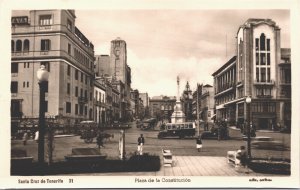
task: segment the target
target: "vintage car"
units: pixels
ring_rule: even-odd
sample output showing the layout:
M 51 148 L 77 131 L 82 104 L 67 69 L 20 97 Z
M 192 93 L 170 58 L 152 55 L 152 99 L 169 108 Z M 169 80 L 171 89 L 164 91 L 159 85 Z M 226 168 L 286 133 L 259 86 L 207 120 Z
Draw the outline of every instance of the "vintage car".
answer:
M 280 150 L 285 149 L 285 146 L 283 142 L 282 141 L 274 140 L 273 138 L 264 136 L 258 136 L 260 137 L 251 138 L 251 147 L 259 149 L 273 149 Z
M 193 122 L 185 122 L 183 123 L 168 123 L 164 125 L 161 126 L 161 129 L 158 134 L 158 138 L 160 139 L 166 137 L 176 137 L 176 136 L 180 138 L 185 138 L 183 137 L 189 136 L 191 137 L 195 135 L 195 123 Z

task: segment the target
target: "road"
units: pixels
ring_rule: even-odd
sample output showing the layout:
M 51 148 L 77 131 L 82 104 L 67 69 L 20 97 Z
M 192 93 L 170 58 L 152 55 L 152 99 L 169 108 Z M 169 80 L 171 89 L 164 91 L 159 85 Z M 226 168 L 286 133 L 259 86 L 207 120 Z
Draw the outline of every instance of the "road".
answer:
M 196 140 L 193 138 L 187 138 L 183 139 L 175 138 L 157 139 L 158 127 L 153 130 L 143 131 L 134 125 L 133 127 L 125 131 L 125 147 L 127 158 L 137 150 L 137 139 L 142 132 L 145 138 L 144 153 L 161 155 L 161 148 L 170 149 L 175 156 L 214 156 L 225 157 L 228 150 L 237 150 L 242 145 L 246 146 L 246 142 L 241 139 L 241 134 L 239 130 L 230 129 L 229 134 L 231 138 L 229 140 L 203 139 L 203 147 L 201 152 L 196 151 Z M 55 147 L 53 161 L 59 161 L 64 160 L 64 156 L 71 154 L 72 148 L 76 148 L 91 147 L 95 148 L 96 144 L 95 140 L 89 144 L 85 143 L 79 136 L 72 136 L 66 137 L 55 138 Z M 120 130 L 107 130 L 106 133 L 114 134 L 114 138 L 111 139 L 104 142 L 104 148 L 101 148 L 101 153 L 107 155 L 109 159 L 118 159 L 119 154 L 118 149 L 118 143 Z M 280 150 L 260 150 L 252 149 L 252 157 L 262 157 L 266 158 L 270 157 L 277 158 L 290 158 L 290 150 L 278 151 Z M 25 146 L 23 145 L 21 140 L 12 140 L 11 142 L 12 148 L 19 148 L 27 150 L 27 155 L 33 156 L 35 161 L 37 160 L 37 143 L 33 140 L 29 140 Z M 272 137 L 278 140 L 282 140 L 290 148 L 290 134 L 277 133 L 271 132 L 257 132 L 257 136 L 267 136 Z

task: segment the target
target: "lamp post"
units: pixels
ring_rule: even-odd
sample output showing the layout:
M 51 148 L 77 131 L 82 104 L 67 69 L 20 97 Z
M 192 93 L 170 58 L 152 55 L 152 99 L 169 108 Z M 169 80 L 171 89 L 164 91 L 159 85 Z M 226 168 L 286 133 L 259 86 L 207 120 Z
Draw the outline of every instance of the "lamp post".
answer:
M 39 129 L 38 148 L 38 163 L 41 165 L 45 164 L 44 163 L 44 144 L 45 126 L 45 94 L 48 80 L 49 74 L 45 68 L 44 64 L 43 66 L 42 64 L 40 68 L 37 72 L 37 76 L 40 89 L 40 93 L 39 112 L 39 124 L 38 129 Z
M 245 102 L 246 100 L 247 108 L 247 148 L 248 158 L 251 159 L 251 143 L 250 128 L 250 111 L 251 97 L 249 96 L 247 96 Z

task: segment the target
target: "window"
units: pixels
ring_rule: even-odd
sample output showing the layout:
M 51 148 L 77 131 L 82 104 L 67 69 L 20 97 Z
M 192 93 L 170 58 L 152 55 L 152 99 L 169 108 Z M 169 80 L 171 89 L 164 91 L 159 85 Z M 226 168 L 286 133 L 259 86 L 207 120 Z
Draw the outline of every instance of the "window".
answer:
M 71 66 L 69 65 L 67 65 L 67 75 L 70 76 L 71 70 Z
M 265 53 L 261 53 L 260 56 L 261 60 L 260 58 L 261 64 L 262 65 L 266 65 L 266 57 Z
M 267 39 L 267 51 L 270 51 L 270 39 Z
M 80 97 L 83 97 L 83 89 L 81 87 L 80 92 Z
M 14 40 L 11 40 L 11 52 L 14 52 L 16 50 L 14 48 L 15 44 Z
M 68 18 L 67 20 L 67 28 L 70 30 L 72 30 L 72 23 Z
M 83 115 L 83 105 L 80 105 L 79 108 L 79 114 L 82 115 Z
M 28 39 L 27 38 L 24 42 L 24 47 L 23 51 L 28 52 L 29 50 L 29 45 L 30 43 Z
M 87 94 L 87 90 L 85 90 L 85 98 L 87 99 L 88 98 Z
M 81 71 L 81 82 L 83 82 L 84 75 Z
M 78 87 L 75 87 L 75 97 L 78 97 Z
M 20 64 L 16 63 L 11 63 L 11 73 L 18 73 L 18 65 Z
M 259 53 L 256 53 L 256 65 L 259 65 Z
M 75 80 L 78 80 L 78 70 L 75 70 Z
M 67 94 L 70 95 L 70 83 L 67 83 Z
M 260 77 L 261 82 L 266 82 L 266 68 L 261 68 L 261 79 Z
M 23 88 L 25 88 L 26 84 L 25 80 L 23 83 Z
M 27 62 L 24 62 L 24 68 L 27 68 L 25 67 L 29 68 L 30 64 L 29 62 L 25 63 Z
M 42 26 L 52 25 L 52 15 L 40 15 L 39 19 L 39 23 L 41 27 Z
M 12 81 L 11 84 L 11 93 L 18 93 L 18 82 L 16 81 Z
M 27 89 L 29 86 L 29 82 L 27 80 Z
M 267 53 L 267 65 L 270 65 L 270 53 Z
M 87 115 L 87 106 L 85 106 L 85 115 Z
M 68 54 L 71 55 L 71 44 L 68 43 Z
M 256 71 L 256 81 L 259 82 L 259 68 L 257 66 Z
M 66 102 L 66 113 L 71 113 L 71 103 L 70 102 Z
M 48 39 L 44 39 L 42 40 L 41 41 L 41 51 L 49 51 L 51 47 L 51 41 Z
M 92 101 L 92 92 L 90 92 L 90 101 Z
M 260 37 L 260 50 L 262 50 L 260 51 L 265 50 L 265 35 L 263 32 Z
M 22 51 L 22 41 L 21 40 L 17 40 L 16 45 L 16 51 L 18 52 Z
M 78 115 L 78 104 L 75 104 L 75 115 Z
M 41 65 L 44 65 L 47 71 L 50 72 L 50 63 L 48 62 L 41 62 L 40 66 Z
M 88 76 L 86 74 L 85 76 L 85 84 L 87 84 L 87 80 Z

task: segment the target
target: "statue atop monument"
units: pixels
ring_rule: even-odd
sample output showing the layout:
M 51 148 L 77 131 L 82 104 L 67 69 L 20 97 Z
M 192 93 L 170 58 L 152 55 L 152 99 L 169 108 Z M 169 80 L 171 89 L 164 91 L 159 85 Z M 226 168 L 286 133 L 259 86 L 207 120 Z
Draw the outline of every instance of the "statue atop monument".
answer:
M 180 90 L 179 86 L 180 82 L 179 76 L 177 76 L 177 92 L 176 105 L 174 107 L 174 112 L 172 114 L 171 119 L 171 123 L 180 123 L 185 122 L 185 115 L 182 110 L 182 106 L 180 101 L 179 88 Z

